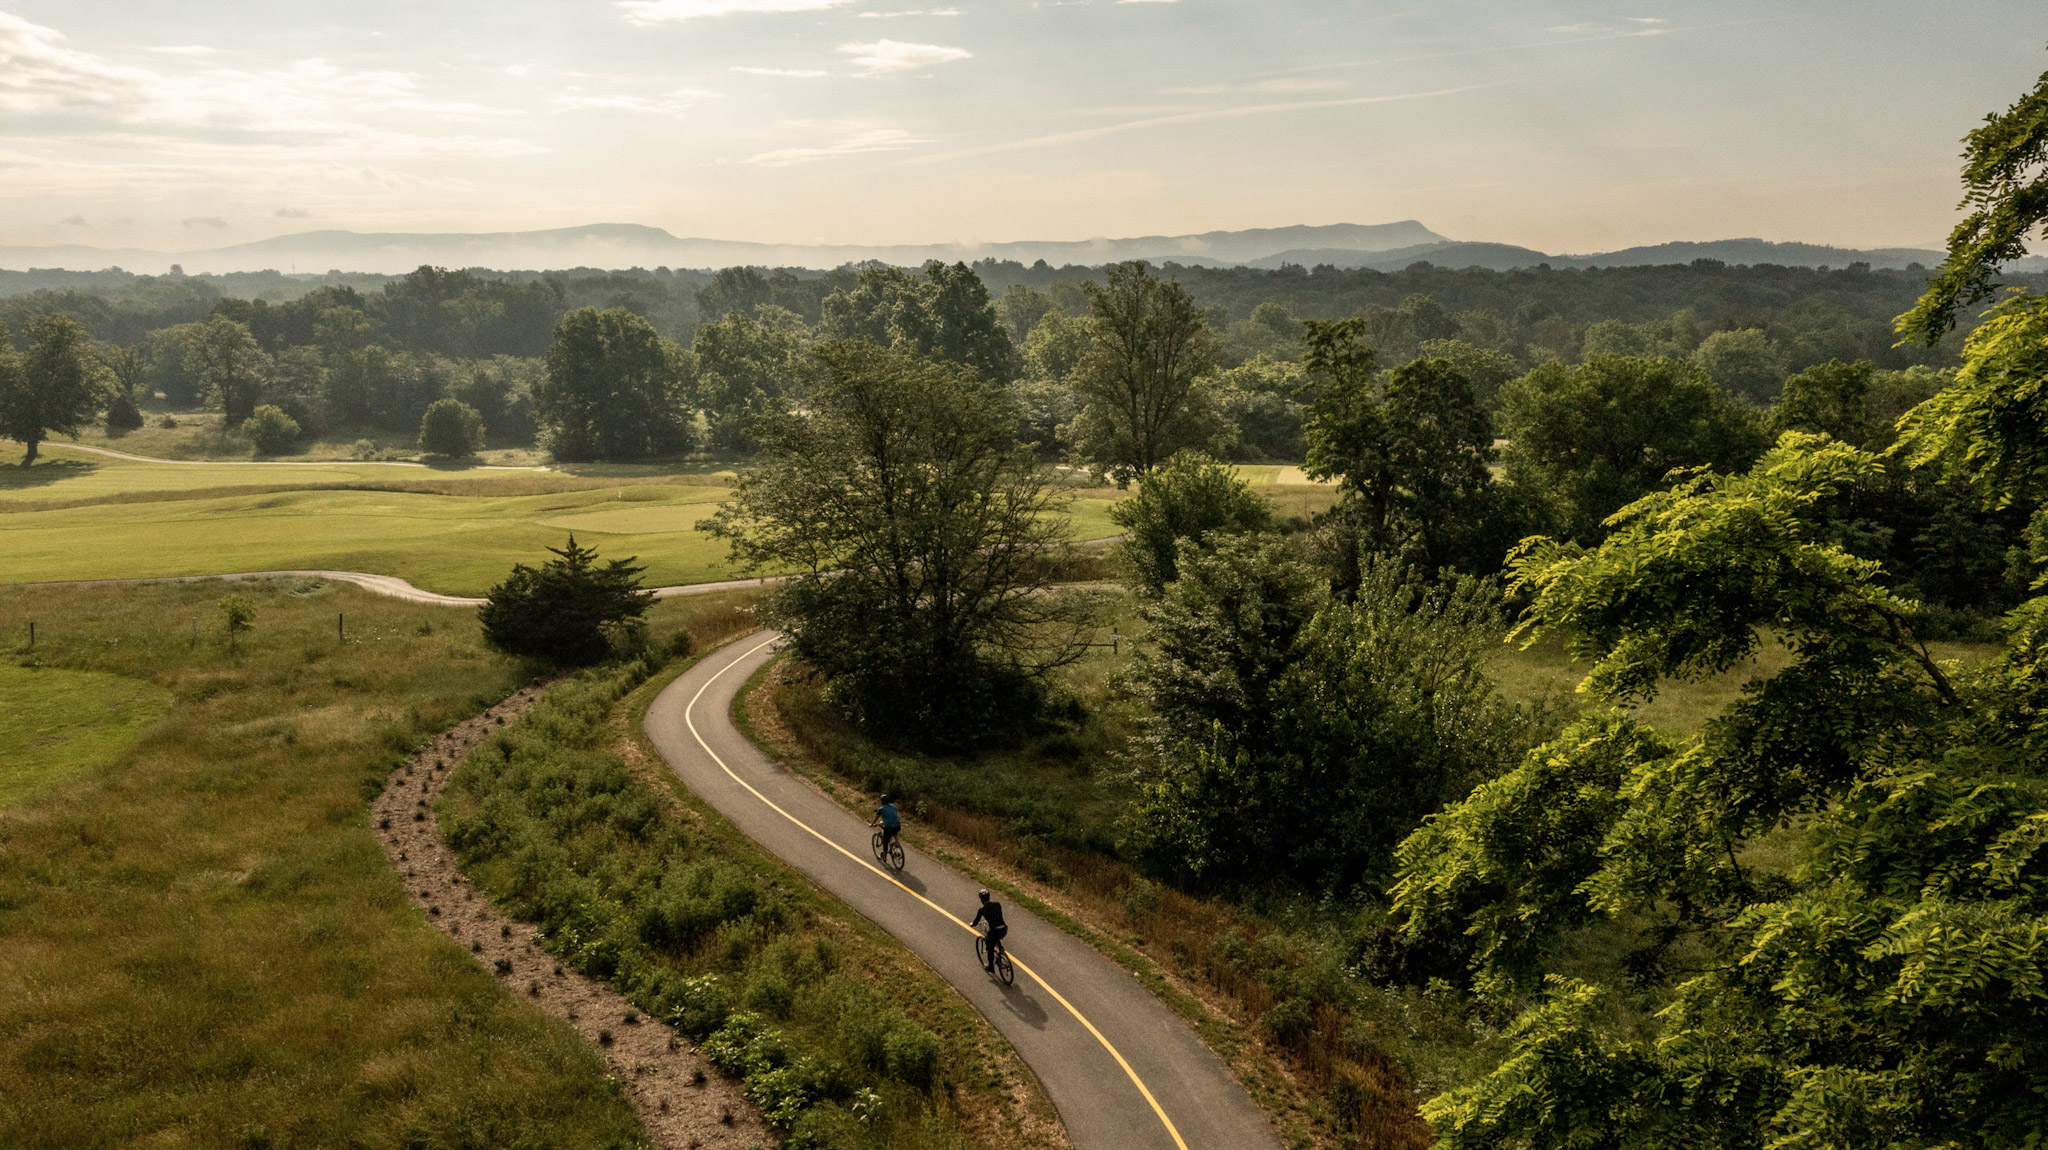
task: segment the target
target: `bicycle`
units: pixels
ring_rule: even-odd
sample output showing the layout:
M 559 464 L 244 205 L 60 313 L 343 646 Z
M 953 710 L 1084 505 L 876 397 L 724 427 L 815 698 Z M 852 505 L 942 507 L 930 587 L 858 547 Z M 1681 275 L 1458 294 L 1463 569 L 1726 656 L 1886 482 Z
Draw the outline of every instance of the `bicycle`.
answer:
M 881 862 L 899 872 L 903 870 L 905 865 L 905 857 L 900 838 L 891 838 L 885 850 L 883 833 L 877 829 L 871 840 L 871 848 L 876 862 Z
M 977 952 L 977 960 L 986 970 L 993 966 L 993 972 L 1006 987 L 1013 984 L 1015 971 L 1005 945 L 1001 940 L 991 941 L 986 935 L 978 933 L 976 946 Z M 993 949 L 993 962 L 989 961 L 991 948 Z

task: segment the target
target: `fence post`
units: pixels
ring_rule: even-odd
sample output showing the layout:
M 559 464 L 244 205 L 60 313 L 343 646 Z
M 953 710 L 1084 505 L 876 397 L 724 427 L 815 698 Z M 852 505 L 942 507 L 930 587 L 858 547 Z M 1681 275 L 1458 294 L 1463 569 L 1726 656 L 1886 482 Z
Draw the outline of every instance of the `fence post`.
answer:
M 36 639 L 36 625 L 34 620 L 29 621 L 29 643 L 28 645 L 31 650 L 34 648 Z
M 197 633 L 197 621 L 195 615 L 191 621 L 191 646 L 196 649 Z
M 345 618 L 344 613 L 337 612 L 337 632 L 338 642 L 345 643 Z

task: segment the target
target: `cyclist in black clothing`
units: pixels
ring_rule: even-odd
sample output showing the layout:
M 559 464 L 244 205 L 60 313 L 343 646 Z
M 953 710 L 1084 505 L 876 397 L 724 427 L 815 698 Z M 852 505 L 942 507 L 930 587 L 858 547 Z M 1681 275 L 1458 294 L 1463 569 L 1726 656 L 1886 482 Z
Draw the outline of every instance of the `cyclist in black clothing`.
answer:
M 991 945 L 986 949 L 989 957 L 986 969 L 992 973 L 994 969 L 995 944 L 1000 942 L 1007 934 L 1007 927 L 1004 922 L 1002 903 L 992 899 L 987 889 L 979 890 L 980 907 L 970 926 L 976 926 L 986 920 L 988 927 L 987 936 Z

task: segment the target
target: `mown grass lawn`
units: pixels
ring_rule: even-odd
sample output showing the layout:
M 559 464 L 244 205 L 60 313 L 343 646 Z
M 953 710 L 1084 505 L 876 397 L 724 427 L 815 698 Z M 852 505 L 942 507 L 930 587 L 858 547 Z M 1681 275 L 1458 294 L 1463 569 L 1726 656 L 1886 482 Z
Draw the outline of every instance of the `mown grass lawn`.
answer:
M 134 744 L 171 708 L 172 696 L 166 688 L 143 680 L 100 672 L 0 665 L 0 746 L 0 809 L 73 771 L 110 762 Z
M 615 475 L 408 468 L 344 463 L 318 465 L 137 463 L 90 456 L 59 444 L 46 447 L 46 461 L 28 469 L 0 465 L 0 583 L 167 576 L 286 569 L 339 569 L 395 575 L 444 594 L 482 594 L 516 562 L 535 562 L 573 533 L 606 558 L 637 557 L 651 585 L 694 583 L 734 577 L 725 545 L 694 528 L 728 493 L 723 474 L 664 473 L 643 467 Z M 1101 538 L 1118 532 L 1107 511 L 1120 492 L 1086 491 L 1070 510 L 1075 539 Z

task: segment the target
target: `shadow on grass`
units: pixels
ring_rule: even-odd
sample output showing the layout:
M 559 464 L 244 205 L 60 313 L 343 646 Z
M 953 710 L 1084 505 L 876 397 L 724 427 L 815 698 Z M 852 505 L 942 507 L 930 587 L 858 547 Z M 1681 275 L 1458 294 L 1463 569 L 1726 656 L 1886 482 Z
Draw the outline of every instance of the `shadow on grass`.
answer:
M 44 458 L 29 466 L 0 464 L 0 490 L 18 490 L 46 486 L 71 478 L 81 477 L 99 469 L 98 463 L 81 460 Z

